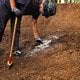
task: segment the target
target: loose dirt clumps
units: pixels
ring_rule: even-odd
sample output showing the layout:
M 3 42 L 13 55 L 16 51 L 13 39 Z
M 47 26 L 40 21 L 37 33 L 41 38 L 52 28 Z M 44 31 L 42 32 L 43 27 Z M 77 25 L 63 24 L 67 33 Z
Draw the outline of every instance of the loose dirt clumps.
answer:
M 2 43 L 0 43 L 0 80 L 80 80 L 80 4 L 61 4 L 57 5 L 57 10 L 56 15 L 51 17 L 47 19 L 41 16 L 39 17 L 38 21 L 38 25 L 41 37 L 45 39 L 52 38 L 53 36 L 57 36 L 59 38 L 57 39 L 53 39 L 53 41 L 50 47 L 42 51 L 37 52 L 34 56 L 26 56 L 26 55 L 30 50 L 31 44 L 32 44 L 34 39 L 32 31 L 31 22 L 31 16 L 29 16 L 23 17 L 21 31 L 20 42 L 20 46 L 23 52 L 25 52 L 25 54 L 19 57 L 15 56 L 13 56 L 13 61 L 14 63 L 11 69 L 8 69 L 7 63 L 6 63 L 8 58 L 9 52 L 9 35 L 10 31 L 9 22 L 7 25 L 3 39 Z

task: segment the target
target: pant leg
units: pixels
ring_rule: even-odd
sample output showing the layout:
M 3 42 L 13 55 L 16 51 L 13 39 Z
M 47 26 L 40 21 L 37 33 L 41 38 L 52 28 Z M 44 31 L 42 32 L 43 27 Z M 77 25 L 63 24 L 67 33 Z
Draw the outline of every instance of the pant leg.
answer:
M 18 17 L 18 18 L 16 30 L 15 38 L 14 42 L 14 46 L 13 50 L 18 50 L 19 48 L 19 43 L 20 31 L 21 18 L 21 16 Z M 15 18 L 16 17 L 12 16 L 11 21 L 11 25 L 10 38 L 10 45 L 12 41 L 13 32 L 14 30 Z
M 2 41 L 2 37 L 4 32 L 3 31 L 3 26 L 1 14 L 0 12 L 0 43 Z
M 2 39 L 6 25 L 9 18 L 9 16 L 7 12 L 5 11 L 1 5 L 0 3 L 0 41 L 1 43 Z

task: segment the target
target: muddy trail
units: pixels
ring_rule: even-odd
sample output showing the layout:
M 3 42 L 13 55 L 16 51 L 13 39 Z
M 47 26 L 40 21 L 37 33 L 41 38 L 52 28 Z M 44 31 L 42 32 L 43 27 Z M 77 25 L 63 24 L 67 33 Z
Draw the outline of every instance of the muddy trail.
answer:
M 34 40 L 31 24 L 31 16 L 29 16 L 23 17 L 21 30 L 20 43 L 21 50 L 26 53 L 24 55 L 17 57 L 19 56 L 13 56 L 13 61 L 14 63 L 11 69 L 8 69 L 7 63 L 6 63 L 8 58 L 9 52 L 9 35 L 10 31 L 9 22 L 7 25 L 4 35 L 2 43 L 0 43 L 0 80 L 80 80 L 80 4 L 59 4 L 61 5 L 57 5 L 57 11 L 56 15 L 47 19 L 41 16 L 39 17 L 38 22 L 39 31 L 42 38 L 46 39 L 50 39 L 54 37 L 55 35 L 57 38 L 58 39 L 53 39 L 53 41 L 50 47 L 35 53 L 32 55 L 31 56 L 27 55 L 27 54 L 30 49 L 30 47 Z

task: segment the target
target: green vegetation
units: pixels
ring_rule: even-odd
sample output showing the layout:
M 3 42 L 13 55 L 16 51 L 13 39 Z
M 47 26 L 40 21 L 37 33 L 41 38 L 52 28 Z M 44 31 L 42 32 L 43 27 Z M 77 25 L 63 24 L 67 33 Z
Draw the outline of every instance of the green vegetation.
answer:
M 73 0 L 76 2 L 80 2 L 80 0 Z
M 58 3 L 80 3 L 80 0 L 54 0 Z

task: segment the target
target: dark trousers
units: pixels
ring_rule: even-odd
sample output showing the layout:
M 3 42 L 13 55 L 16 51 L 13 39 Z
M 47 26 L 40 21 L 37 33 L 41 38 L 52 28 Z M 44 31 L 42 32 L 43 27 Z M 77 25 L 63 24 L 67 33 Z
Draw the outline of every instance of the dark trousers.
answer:
M 1 43 L 2 39 L 6 25 L 9 19 L 10 19 L 10 44 L 11 44 L 13 32 L 14 29 L 15 19 L 16 16 L 11 12 L 7 12 L 7 10 L 5 10 L 0 4 L 0 41 Z M 17 50 L 19 47 L 19 43 L 20 31 L 21 17 L 20 15 L 18 18 L 18 19 L 16 31 L 16 34 L 14 42 L 14 50 Z

